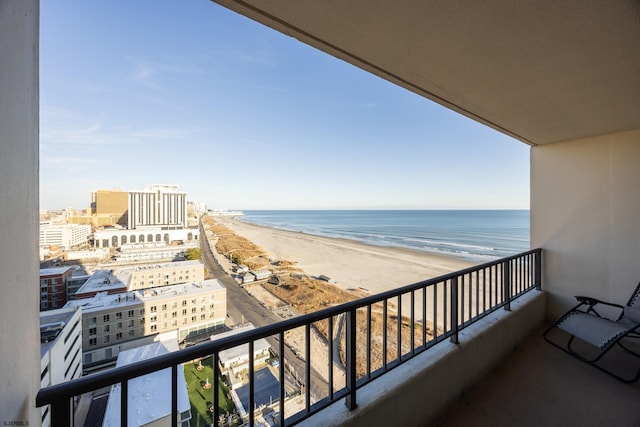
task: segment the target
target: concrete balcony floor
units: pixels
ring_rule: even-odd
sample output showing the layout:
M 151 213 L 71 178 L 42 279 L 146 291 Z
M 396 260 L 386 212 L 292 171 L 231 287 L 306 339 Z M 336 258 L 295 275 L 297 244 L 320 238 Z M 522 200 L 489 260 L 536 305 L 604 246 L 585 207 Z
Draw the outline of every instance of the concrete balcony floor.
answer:
M 530 426 L 635 426 L 640 426 L 640 382 L 625 384 L 585 363 L 581 362 L 547 343 L 542 337 L 543 329 L 526 339 L 495 371 L 464 394 L 456 405 L 437 423 L 437 427 Z M 625 355 L 618 360 L 616 352 L 613 363 L 619 366 L 626 364 L 631 370 L 640 368 L 640 360 Z

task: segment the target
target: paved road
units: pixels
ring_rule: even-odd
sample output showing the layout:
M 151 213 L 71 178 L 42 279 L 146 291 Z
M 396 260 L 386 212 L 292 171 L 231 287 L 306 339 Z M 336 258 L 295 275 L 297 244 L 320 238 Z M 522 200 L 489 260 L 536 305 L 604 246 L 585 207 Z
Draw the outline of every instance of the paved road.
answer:
M 227 314 L 231 317 L 235 324 L 241 324 L 243 320 L 251 323 L 258 327 L 278 322 L 283 319 L 263 306 L 233 279 L 222 267 L 214 257 L 204 229 L 201 224 L 200 229 L 200 246 L 202 253 L 202 260 L 211 277 L 218 279 L 227 288 Z M 326 381 L 312 368 L 311 373 L 311 384 L 310 389 L 312 394 L 320 398 L 327 394 L 328 386 Z M 296 372 L 301 373 L 305 372 L 305 362 L 297 357 L 289 347 L 285 346 L 285 359 L 290 363 L 295 366 Z M 275 336 L 267 339 L 276 355 L 279 351 L 279 343 Z

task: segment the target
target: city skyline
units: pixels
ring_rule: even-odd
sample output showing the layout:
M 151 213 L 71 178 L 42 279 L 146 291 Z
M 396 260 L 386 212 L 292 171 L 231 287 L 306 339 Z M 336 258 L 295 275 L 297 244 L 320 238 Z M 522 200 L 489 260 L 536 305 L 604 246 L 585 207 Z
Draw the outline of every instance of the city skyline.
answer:
M 75 0 L 41 4 L 40 209 L 87 208 L 92 190 L 119 188 L 132 191 L 154 183 L 176 184 L 193 199 L 219 209 L 529 209 L 529 147 L 520 142 L 210 2 L 173 4 L 169 2 L 86 4 Z

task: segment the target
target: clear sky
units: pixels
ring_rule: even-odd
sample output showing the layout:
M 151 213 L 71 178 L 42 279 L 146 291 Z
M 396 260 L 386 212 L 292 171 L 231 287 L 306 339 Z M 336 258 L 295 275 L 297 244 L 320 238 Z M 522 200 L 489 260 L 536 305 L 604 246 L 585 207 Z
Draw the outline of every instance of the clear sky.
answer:
M 40 46 L 40 197 L 42 209 L 87 208 L 92 190 L 105 189 L 139 190 L 150 184 L 177 184 L 190 198 L 207 203 L 210 208 L 247 209 L 529 209 L 529 147 L 401 88 L 230 11 L 207 0 L 141 0 L 129 1 L 41 0 Z

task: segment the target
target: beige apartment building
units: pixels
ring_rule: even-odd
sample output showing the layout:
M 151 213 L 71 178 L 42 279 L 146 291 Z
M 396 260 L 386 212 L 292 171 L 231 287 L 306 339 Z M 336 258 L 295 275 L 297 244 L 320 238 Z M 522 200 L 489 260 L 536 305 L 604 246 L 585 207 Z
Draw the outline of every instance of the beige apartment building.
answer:
M 101 292 L 92 298 L 70 301 L 65 307 L 82 307 L 83 366 L 86 371 L 116 361 L 119 352 L 157 341 L 159 334 L 175 333 L 179 342 L 191 336 L 209 333 L 224 326 L 226 314 L 226 289 L 216 278 L 205 281 L 138 290 L 115 294 Z
M 126 273 L 130 274 L 128 291 L 169 285 L 187 282 L 202 282 L 204 279 L 204 266 L 200 261 L 196 260 L 187 261 L 158 264 L 139 266 L 121 270 Z
M 186 261 L 172 262 L 145 265 L 109 270 L 97 270 L 76 292 L 75 298 L 80 299 L 93 297 L 102 291 L 111 294 L 118 294 L 124 292 L 177 284 L 189 282 L 196 283 L 204 281 L 204 265 L 198 260 Z

